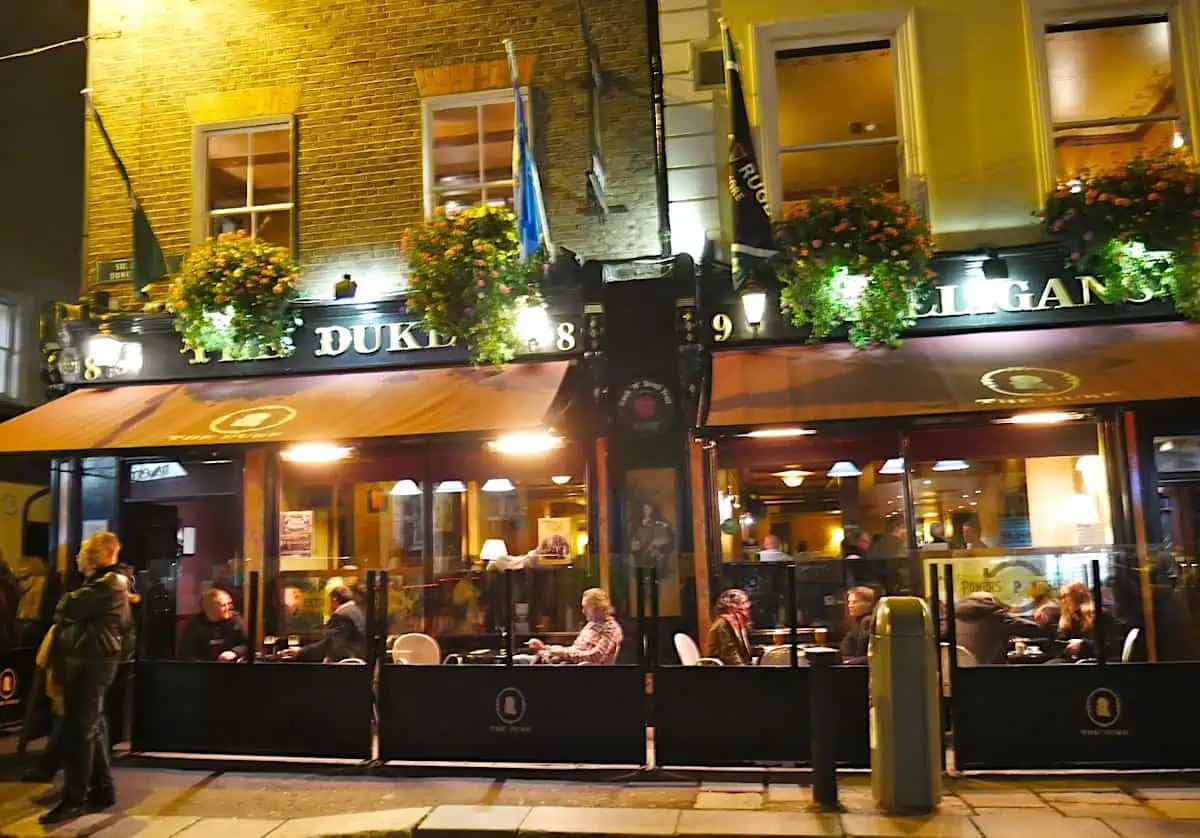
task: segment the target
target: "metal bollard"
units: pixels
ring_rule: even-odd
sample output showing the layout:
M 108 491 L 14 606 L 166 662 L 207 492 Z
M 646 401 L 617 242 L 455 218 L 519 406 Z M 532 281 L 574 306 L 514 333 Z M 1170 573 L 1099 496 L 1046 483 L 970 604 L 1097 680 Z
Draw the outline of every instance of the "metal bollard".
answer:
M 833 681 L 834 677 L 833 669 L 837 656 L 837 650 L 826 647 L 811 647 L 805 651 L 811 667 L 810 712 L 811 750 L 813 777 L 813 804 L 820 808 L 833 811 L 840 809 L 837 786 L 836 755 L 837 704 Z

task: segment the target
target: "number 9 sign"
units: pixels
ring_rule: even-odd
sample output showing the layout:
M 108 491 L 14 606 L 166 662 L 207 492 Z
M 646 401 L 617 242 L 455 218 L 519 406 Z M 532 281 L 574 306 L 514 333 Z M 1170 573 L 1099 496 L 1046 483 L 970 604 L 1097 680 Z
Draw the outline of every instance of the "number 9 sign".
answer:
M 711 324 L 714 340 L 719 343 L 728 341 L 732 334 L 733 328 L 733 323 L 730 317 L 724 313 L 718 313 L 711 319 Z

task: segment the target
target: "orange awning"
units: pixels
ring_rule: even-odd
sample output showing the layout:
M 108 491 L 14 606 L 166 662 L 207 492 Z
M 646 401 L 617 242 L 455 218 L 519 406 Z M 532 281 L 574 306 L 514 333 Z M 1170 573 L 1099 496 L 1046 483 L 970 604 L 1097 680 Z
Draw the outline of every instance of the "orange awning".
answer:
M 84 388 L 0 424 L 0 453 L 57 452 L 249 443 L 343 441 L 390 437 L 535 429 L 547 421 L 570 362 L 558 361 L 494 369 L 452 368 L 294 376 Z
M 860 350 L 845 343 L 722 351 L 714 357 L 707 427 L 737 427 L 895 416 L 909 416 L 976 411 L 1025 410 L 1161 399 L 1200 397 L 1200 325 L 1180 321 L 948 335 L 906 339 L 901 348 Z

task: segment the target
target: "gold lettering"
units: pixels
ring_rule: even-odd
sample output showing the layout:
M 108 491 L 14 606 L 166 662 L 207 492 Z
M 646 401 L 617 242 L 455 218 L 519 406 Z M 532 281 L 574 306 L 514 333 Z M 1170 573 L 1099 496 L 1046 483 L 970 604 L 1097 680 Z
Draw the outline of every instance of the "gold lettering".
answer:
M 428 330 L 428 349 L 447 348 L 456 345 L 456 337 L 452 336 L 443 341 L 438 333 L 433 330 Z
M 1038 311 L 1054 308 L 1075 307 L 1079 305 L 1071 296 L 1061 279 L 1055 277 L 1051 277 L 1044 288 L 1034 309 Z M 1058 304 L 1051 307 L 1051 301 Z
M 350 347 L 352 343 L 352 335 L 350 329 L 342 326 L 331 326 L 327 327 L 319 327 L 314 330 L 318 338 L 318 347 L 314 355 L 320 357 L 335 357 L 344 354 Z
M 353 340 L 353 346 L 356 353 L 364 355 L 369 355 L 378 351 L 382 344 L 382 333 L 383 327 L 380 323 L 370 325 L 357 325 L 352 328 Z M 368 335 L 373 335 L 373 340 L 368 341 Z
M 1032 295 L 1029 291 L 1029 283 L 1024 280 L 1009 280 L 1004 283 L 1004 293 L 996 295 L 999 307 L 1008 312 L 1033 311 L 1033 300 Z
M 387 324 L 390 338 L 387 351 L 394 352 L 427 348 L 422 346 L 412 331 L 415 324 L 410 322 L 408 323 L 397 323 Z
M 189 365 L 207 364 L 211 359 L 203 348 L 196 347 L 198 348 L 193 349 L 191 356 L 188 361 Z
M 1090 276 L 1081 276 L 1081 299 L 1084 306 L 1103 303 L 1107 289 L 1105 285 L 1099 281 L 1096 277 Z

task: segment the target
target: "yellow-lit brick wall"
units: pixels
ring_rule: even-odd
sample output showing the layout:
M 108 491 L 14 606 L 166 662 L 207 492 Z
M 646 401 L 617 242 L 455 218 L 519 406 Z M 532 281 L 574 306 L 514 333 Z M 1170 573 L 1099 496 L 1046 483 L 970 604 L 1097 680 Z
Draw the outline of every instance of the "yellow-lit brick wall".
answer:
M 399 278 L 401 231 L 423 215 L 422 110 L 416 71 L 504 60 L 503 38 L 514 38 L 523 66 L 532 63 L 533 128 L 553 240 L 589 258 L 615 258 L 658 253 L 653 128 L 650 108 L 644 11 L 642 0 L 588 0 L 587 7 L 605 70 L 617 78 L 604 103 L 604 140 L 611 202 L 630 208 L 603 221 L 586 212 L 587 124 L 586 57 L 574 0 L 356 0 L 93 0 L 90 25 L 93 34 L 120 32 L 120 37 L 93 41 L 89 72 L 93 97 L 167 254 L 184 252 L 192 241 L 193 215 L 193 128 L 206 122 L 294 112 L 297 127 L 298 251 L 310 290 L 326 296 L 332 280 L 344 272 Z M 95 282 L 96 261 L 128 257 L 131 247 L 128 201 L 96 131 L 89 127 L 87 146 L 87 283 Z M 117 298 L 128 294 L 128 286 L 111 288 Z

